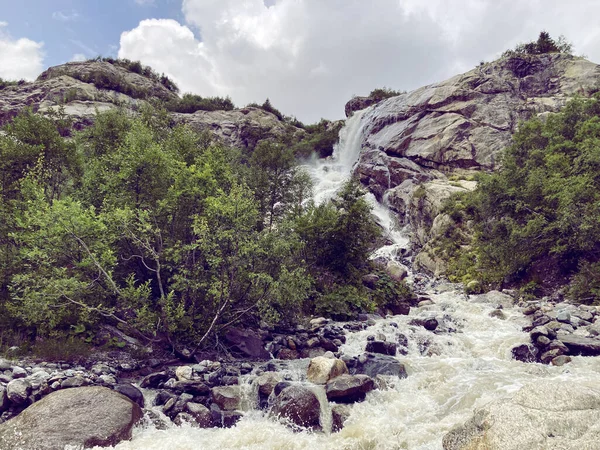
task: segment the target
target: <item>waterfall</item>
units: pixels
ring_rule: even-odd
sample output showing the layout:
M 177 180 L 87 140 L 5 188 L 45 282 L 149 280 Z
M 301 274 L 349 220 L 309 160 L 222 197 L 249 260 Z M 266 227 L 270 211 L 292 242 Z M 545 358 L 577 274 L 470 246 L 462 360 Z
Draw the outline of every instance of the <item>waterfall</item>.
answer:
M 371 108 L 367 108 L 356 112 L 347 120 L 339 135 L 339 140 L 334 149 L 333 155 L 329 158 L 313 161 L 305 166 L 305 170 L 309 173 L 314 184 L 313 191 L 313 200 L 317 205 L 332 198 L 351 177 L 354 168 L 359 159 L 362 145 L 364 139 L 363 132 L 368 119 Z M 409 242 L 405 232 L 399 229 L 396 219 L 385 203 L 385 196 L 383 204 L 377 201 L 373 193 L 369 193 L 364 196 L 372 208 L 372 213 L 383 231 L 385 238 L 391 243 L 373 252 L 372 258 L 396 259 L 402 250 L 408 246 Z

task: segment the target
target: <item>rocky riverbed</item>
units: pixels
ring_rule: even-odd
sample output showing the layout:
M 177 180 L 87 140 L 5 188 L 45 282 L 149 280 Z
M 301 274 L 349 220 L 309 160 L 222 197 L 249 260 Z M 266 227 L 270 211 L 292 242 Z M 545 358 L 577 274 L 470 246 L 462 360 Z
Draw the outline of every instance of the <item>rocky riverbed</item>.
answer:
M 600 394 L 593 385 L 600 380 L 598 327 L 597 308 L 542 300 L 522 301 L 512 292 L 466 296 L 454 285 L 429 286 L 420 303 L 405 316 L 363 316 L 359 322 L 333 323 L 320 317 L 295 330 L 234 330 L 229 337 L 229 348 L 240 356 L 220 356 L 193 363 L 150 359 L 139 361 L 107 359 L 77 366 L 58 362 L 2 361 L 0 378 L 1 436 L 32 414 L 42 398 L 51 405 L 57 393 L 103 388 L 102 395 L 116 391 L 143 412 L 143 420 L 127 411 L 122 420 L 125 425 L 139 424 L 130 432 L 116 431 L 117 440 L 93 441 L 91 445 L 113 445 L 130 435 L 117 448 L 137 449 L 186 448 L 191 439 L 203 448 L 285 448 L 309 448 L 408 448 L 412 449 L 533 448 L 509 446 L 511 434 L 502 433 L 501 419 L 509 427 L 516 426 L 515 416 L 530 430 L 545 429 L 541 436 L 532 432 L 519 443 L 572 442 L 563 448 L 592 448 L 593 423 L 575 418 L 584 407 L 594 416 Z M 552 425 L 558 416 L 581 425 L 575 430 Z M 478 443 L 492 425 L 499 427 L 486 445 Z M 279 358 L 251 358 L 248 352 L 270 352 Z M 88 411 L 76 413 L 78 417 L 94 417 L 95 405 L 91 403 Z M 59 421 L 60 414 L 40 422 L 47 426 Z M 537 415 L 526 412 L 537 407 L 547 413 Z M 71 409 L 68 404 L 63 407 L 65 415 Z

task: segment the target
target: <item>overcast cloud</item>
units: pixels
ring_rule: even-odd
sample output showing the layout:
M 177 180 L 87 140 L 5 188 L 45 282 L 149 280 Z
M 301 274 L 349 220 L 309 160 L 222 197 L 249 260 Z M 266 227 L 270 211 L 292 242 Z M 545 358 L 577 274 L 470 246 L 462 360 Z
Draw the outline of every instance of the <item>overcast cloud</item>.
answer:
M 0 22 L 0 78 L 11 80 L 17 80 L 21 79 L 32 80 L 36 78 L 43 70 L 43 43 L 24 38 L 15 39 L 8 34 L 5 30 L 7 22 Z

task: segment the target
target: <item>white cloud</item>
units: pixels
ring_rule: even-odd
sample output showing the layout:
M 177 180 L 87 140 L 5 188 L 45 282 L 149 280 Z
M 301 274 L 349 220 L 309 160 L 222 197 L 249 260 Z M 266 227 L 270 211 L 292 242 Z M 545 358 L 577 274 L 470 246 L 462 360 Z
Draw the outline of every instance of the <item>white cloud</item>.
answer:
M 2 29 L 7 26 L 7 22 L 0 22 L 0 61 L 3 61 L 0 65 L 0 77 L 5 79 L 12 80 L 24 79 L 31 80 L 37 77 L 43 71 L 43 60 L 44 56 L 43 49 L 43 42 L 36 42 L 26 38 L 15 39 Z
M 141 5 L 139 6 L 153 5 L 155 1 L 156 0 L 134 0 L 136 4 Z
M 74 10 L 69 11 L 71 12 L 60 11 L 56 11 L 52 13 L 52 19 L 64 22 L 76 21 L 81 16 Z
M 288 114 L 295 114 L 303 120 L 314 121 L 321 117 L 338 118 L 342 116 L 345 102 L 354 94 L 365 94 L 375 87 L 385 86 L 397 89 L 410 89 L 471 69 L 481 60 L 490 60 L 518 42 L 535 39 L 540 30 L 546 29 L 554 36 L 564 34 L 572 40 L 577 51 L 585 53 L 593 60 L 600 61 L 600 50 L 595 19 L 600 13 L 600 4 L 588 0 L 572 1 L 567 4 L 559 0 L 498 0 L 494 2 L 483 0 L 381 0 L 374 2 L 355 0 L 182 0 L 186 24 L 164 19 L 144 20 L 134 29 L 122 34 L 119 56 L 140 60 L 175 79 L 183 90 L 205 95 L 228 95 L 239 105 L 269 97 L 274 105 Z
M 80 61 L 85 61 L 88 59 L 85 54 L 81 53 L 76 53 L 71 57 L 71 61 L 75 62 Z

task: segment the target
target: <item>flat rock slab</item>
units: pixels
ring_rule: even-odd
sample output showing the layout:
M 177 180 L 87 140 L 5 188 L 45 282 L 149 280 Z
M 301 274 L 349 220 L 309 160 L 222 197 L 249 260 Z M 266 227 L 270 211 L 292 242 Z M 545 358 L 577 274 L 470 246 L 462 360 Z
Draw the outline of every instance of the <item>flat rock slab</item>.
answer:
M 83 387 L 57 391 L 36 402 L 14 418 L 0 425 L 0 450 L 20 449 L 35 450 L 63 450 L 67 445 L 75 447 L 112 446 L 123 440 L 130 439 L 133 426 L 142 418 L 142 411 L 139 406 L 123 395 L 105 387 Z
M 569 350 L 569 354 L 589 356 L 596 356 L 600 355 L 600 340 L 598 339 L 574 335 L 566 335 L 560 334 L 558 338 Z

